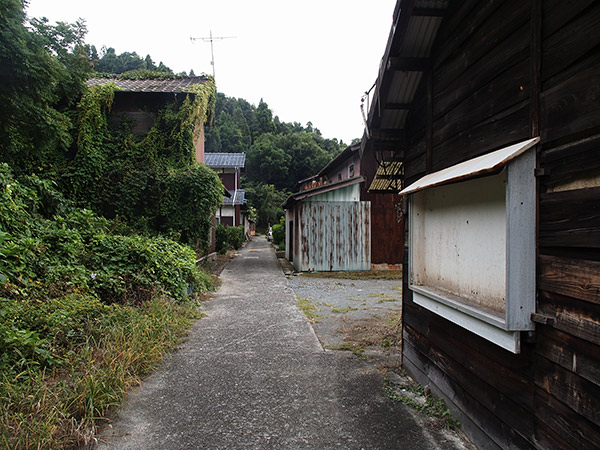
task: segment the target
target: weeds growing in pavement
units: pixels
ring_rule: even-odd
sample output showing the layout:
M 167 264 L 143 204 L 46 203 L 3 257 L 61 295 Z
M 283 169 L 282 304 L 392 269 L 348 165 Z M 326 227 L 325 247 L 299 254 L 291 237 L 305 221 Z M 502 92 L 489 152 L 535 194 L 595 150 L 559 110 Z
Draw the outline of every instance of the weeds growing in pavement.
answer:
M 422 385 L 415 383 L 398 384 L 390 382 L 386 377 L 383 388 L 387 397 L 395 401 L 401 402 L 431 417 L 437 419 L 445 428 L 452 429 L 460 428 L 460 422 L 452 417 L 450 410 L 442 399 L 437 399 Z
M 298 305 L 300 309 L 312 324 L 322 317 L 316 313 L 317 309 L 315 304 L 310 301 L 309 299 L 297 297 L 298 299 Z

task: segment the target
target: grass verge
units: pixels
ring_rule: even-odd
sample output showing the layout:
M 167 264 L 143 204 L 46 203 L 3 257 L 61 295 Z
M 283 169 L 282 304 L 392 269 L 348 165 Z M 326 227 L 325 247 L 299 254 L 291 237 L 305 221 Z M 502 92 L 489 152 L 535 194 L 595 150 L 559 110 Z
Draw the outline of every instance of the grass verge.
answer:
M 150 372 L 168 351 L 174 348 L 185 336 L 192 321 L 202 314 L 193 302 L 177 303 L 162 297 L 156 297 L 141 306 L 128 306 L 120 305 L 104 306 L 101 313 L 88 323 L 82 336 L 77 339 L 79 343 L 66 351 L 53 367 L 42 368 L 39 364 L 26 363 L 0 373 L 0 449 L 41 449 L 78 448 L 89 445 L 93 441 L 96 428 L 111 411 L 121 403 L 128 388 L 140 382 L 140 377 Z

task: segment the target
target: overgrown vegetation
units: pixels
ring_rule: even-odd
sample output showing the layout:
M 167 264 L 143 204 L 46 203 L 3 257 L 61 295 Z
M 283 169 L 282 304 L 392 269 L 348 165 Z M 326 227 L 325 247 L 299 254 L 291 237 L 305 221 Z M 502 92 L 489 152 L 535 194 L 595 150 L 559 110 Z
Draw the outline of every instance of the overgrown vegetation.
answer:
M 112 85 L 86 90 L 85 82 L 93 67 L 90 47 L 84 44 L 85 23 L 49 25 L 45 19 L 26 22 L 21 0 L 0 1 L 0 448 L 73 449 L 90 441 L 97 421 L 122 401 L 125 391 L 183 337 L 191 321 L 200 315 L 194 295 L 213 288 L 214 280 L 196 265 L 196 251 L 185 243 L 205 247 L 212 215 L 222 198 L 222 186 L 214 172 L 194 162 L 193 136 L 202 123 L 211 121 L 215 98 L 212 80 L 155 111 L 158 120 L 146 136 L 134 136 L 131 123 L 107 120 L 116 90 Z
M 223 187 L 217 175 L 205 166 L 195 162 L 193 138 L 201 125 L 209 120 L 214 100 L 214 83 L 208 79 L 204 84 L 198 85 L 182 101 L 174 101 L 156 112 L 157 117 L 150 131 L 142 137 L 133 136 L 131 121 L 111 126 L 108 119 L 116 88 L 111 84 L 93 87 L 83 97 L 78 107 L 79 119 L 76 155 L 63 178 L 65 187 L 79 204 L 84 204 L 106 217 L 119 217 L 138 230 L 171 234 L 180 240 L 205 250 L 208 246 L 209 231 L 215 211 L 222 200 Z
M 245 239 L 244 230 L 243 226 L 226 226 L 219 224 L 216 228 L 215 233 L 216 251 L 223 254 L 229 250 L 240 249 Z
M 2 445 L 6 448 L 67 448 L 91 438 L 95 421 L 120 402 L 126 389 L 159 360 L 162 354 L 182 337 L 191 319 L 198 316 L 198 309 L 189 299 L 190 293 L 209 290 L 213 285 L 212 279 L 196 266 L 196 254 L 188 247 L 166 238 L 150 238 L 131 233 L 126 226 L 95 215 L 89 210 L 75 209 L 54 188 L 54 184 L 31 175 L 17 180 L 5 163 L 0 168 L 0 257 L 0 424 Z

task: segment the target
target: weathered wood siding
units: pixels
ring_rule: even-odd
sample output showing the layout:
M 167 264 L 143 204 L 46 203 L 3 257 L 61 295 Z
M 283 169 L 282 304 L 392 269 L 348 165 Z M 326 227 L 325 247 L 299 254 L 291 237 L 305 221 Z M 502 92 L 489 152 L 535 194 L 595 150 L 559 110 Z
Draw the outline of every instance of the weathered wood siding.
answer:
M 538 168 L 538 224 L 537 311 L 549 319 L 546 324 L 537 323 L 535 336 L 523 337 L 522 353 L 513 355 L 413 303 L 410 289 L 404 279 L 403 336 L 403 361 L 407 370 L 446 398 L 472 438 L 483 448 L 598 449 L 600 440 L 600 2 L 591 0 L 485 0 L 452 1 L 433 49 L 432 96 L 428 99 L 425 81 L 407 124 L 408 146 L 405 159 L 405 187 L 425 174 L 428 167 L 435 171 L 537 134 L 543 139 L 537 149 Z M 427 111 L 434 113 L 428 122 Z
M 301 202 L 295 205 L 296 228 L 297 234 L 294 239 L 297 250 L 293 257 L 294 266 L 299 270 L 306 271 L 369 270 L 371 265 L 370 202 Z
M 371 260 L 372 264 L 381 264 L 398 265 L 403 263 L 404 237 L 403 228 L 404 230 L 403 217 L 401 213 L 402 201 L 401 196 L 394 194 L 389 194 L 366 194 L 365 199 L 371 202 Z

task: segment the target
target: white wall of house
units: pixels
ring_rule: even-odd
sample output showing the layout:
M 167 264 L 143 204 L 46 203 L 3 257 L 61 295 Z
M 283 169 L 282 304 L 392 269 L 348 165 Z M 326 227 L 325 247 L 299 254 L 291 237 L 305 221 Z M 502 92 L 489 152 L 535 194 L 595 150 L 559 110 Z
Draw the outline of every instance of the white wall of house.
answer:
M 221 222 L 221 218 L 224 217 L 233 217 L 234 219 L 234 225 L 240 225 L 235 223 L 235 211 L 234 206 L 229 205 L 225 206 L 225 205 L 218 208 L 216 215 L 218 222 Z

